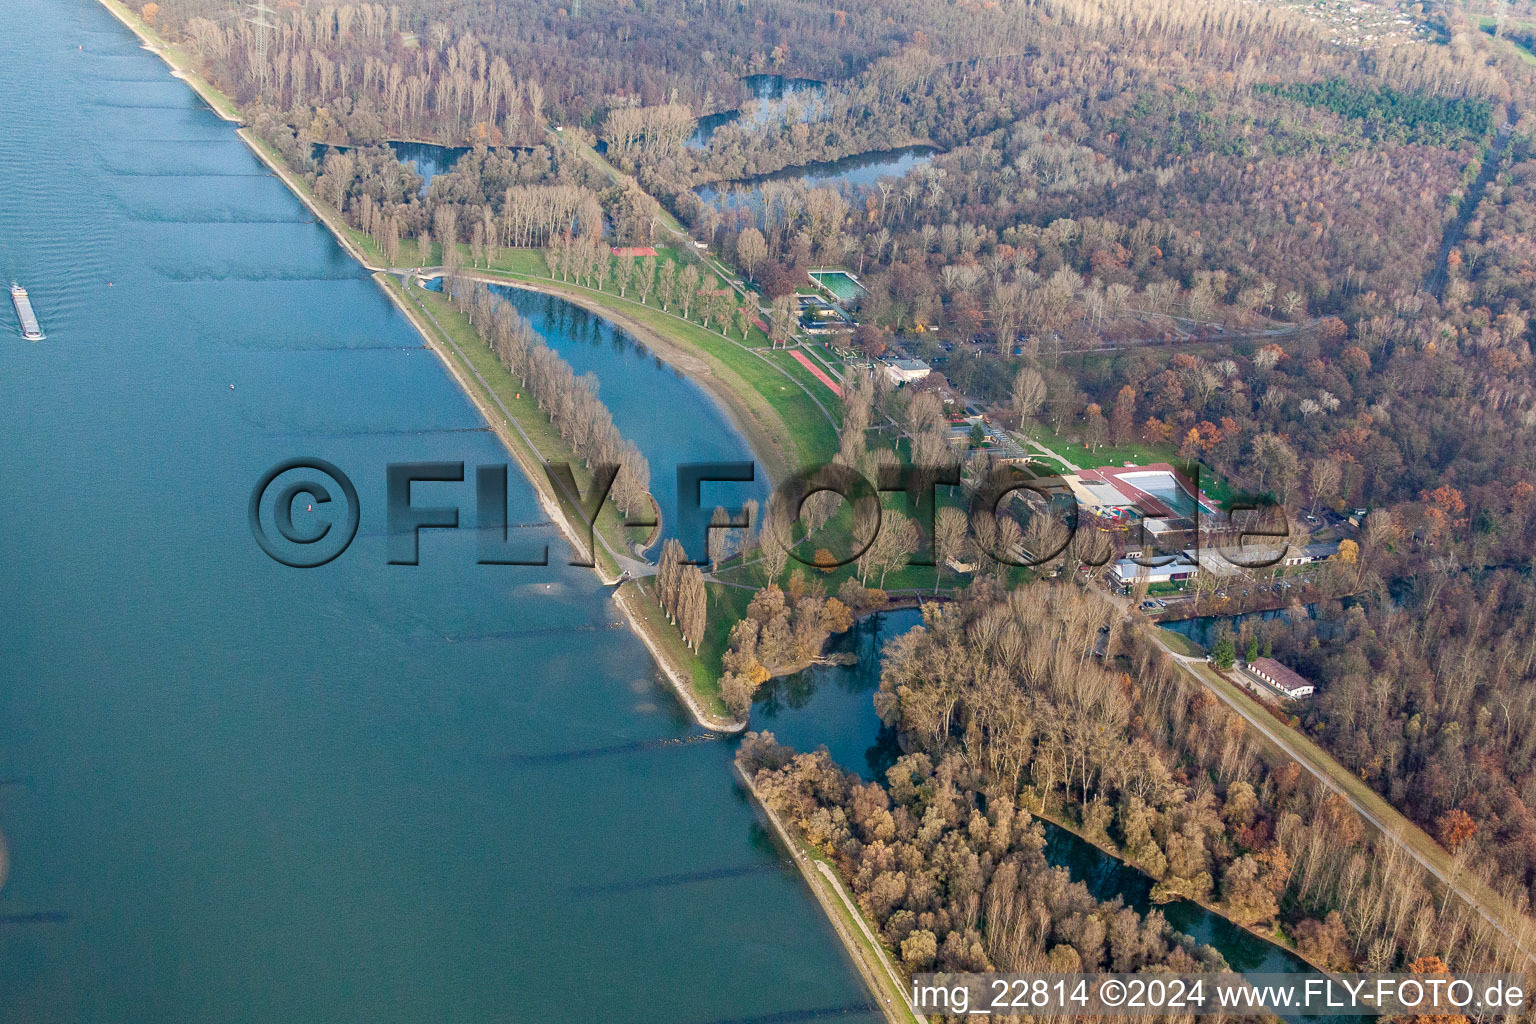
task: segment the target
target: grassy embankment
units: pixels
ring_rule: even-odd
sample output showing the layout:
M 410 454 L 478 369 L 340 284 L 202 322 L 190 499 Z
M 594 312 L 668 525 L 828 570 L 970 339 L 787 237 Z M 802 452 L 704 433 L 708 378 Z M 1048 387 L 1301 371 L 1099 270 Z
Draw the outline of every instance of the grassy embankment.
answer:
M 871 991 L 881 1000 L 880 1010 L 891 1024 L 926 1024 L 927 1018 L 915 1013 L 906 995 L 906 984 L 895 966 L 890 952 L 877 937 L 878 933 L 866 920 L 849 894 L 836 868 L 820 850 L 805 841 L 794 828 L 784 823 L 762 798 L 751 778 L 738 767 L 737 774 L 752 795 L 790 855 L 854 960 L 855 965 Z
M 668 347 L 703 360 L 709 376 L 699 382 L 717 393 L 737 413 L 738 425 L 755 441 L 764 441 L 778 452 L 759 452 L 765 461 L 780 462 L 769 467 L 772 476 L 829 460 L 837 452 L 838 399 L 806 372 L 802 378 L 787 366 L 794 361 L 762 350 L 659 308 L 653 295 L 643 303 L 632 290 L 623 298 L 614 291 L 548 277 L 541 252 L 531 250 L 509 250 L 485 268 L 464 270 L 478 277 L 503 280 L 591 303 L 622 325 L 639 327 L 642 341 L 657 341 L 661 358 L 669 357 Z
M 544 462 L 564 462 L 570 465 L 577 483 L 583 492 L 590 486 L 591 475 L 534 400 L 493 353 L 463 315 L 443 295 L 380 273 L 381 284 L 398 300 L 421 332 L 444 343 L 435 347 L 494 427 L 503 409 L 517 424 L 502 423 L 498 431 L 528 478 L 550 503 L 559 501 L 541 470 Z M 620 604 L 675 685 L 689 689 L 681 695 L 703 725 L 719 730 L 738 726 L 719 697 L 719 653 L 707 660 L 689 649 L 651 596 L 648 584 L 633 580 L 621 585 Z M 647 530 L 625 530 L 611 501 L 601 511 L 594 529 L 613 551 L 625 552 L 629 541 L 646 539 Z M 616 580 L 621 569 L 603 543 L 597 543 L 594 558 L 601 577 Z M 712 624 L 721 617 L 712 613 Z
M 514 454 L 519 456 L 524 473 L 549 499 L 559 501 L 542 470 L 543 463 L 569 463 L 578 486 L 584 493 L 591 482 L 591 475 L 532 397 L 497 358 L 466 319 L 444 296 L 381 274 L 385 288 L 424 317 L 411 317 L 419 329 L 449 344 L 436 347 L 464 373 L 455 373 L 495 427 L 504 408 L 516 422 L 516 428 L 506 433 Z M 625 530 L 612 503 L 606 501 L 594 527 L 605 543 L 596 543 L 594 557 L 603 578 L 615 579 L 622 571 L 609 549 L 625 553 L 630 541 L 643 541 L 648 530 Z

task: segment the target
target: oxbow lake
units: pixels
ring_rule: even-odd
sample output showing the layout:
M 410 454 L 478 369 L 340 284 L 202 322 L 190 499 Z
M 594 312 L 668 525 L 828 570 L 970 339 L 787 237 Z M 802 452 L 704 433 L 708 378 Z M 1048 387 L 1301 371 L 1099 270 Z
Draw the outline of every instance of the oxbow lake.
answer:
M 762 183 L 800 181 L 809 187 L 829 187 L 845 190 L 873 187 L 883 178 L 903 178 L 914 169 L 928 162 L 939 151 L 932 146 L 914 145 L 895 149 L 861 154 L 836 160 L 792 167 L 738 181 L 720 182 L 699 186 L 693 191 L 704 201 L 725 210 L 746 206 L 758 212 L 762 207 Z
M 751 97 L 747 108 L 722 111 L 699 117 L 695 130 L 686 143 L 690 148 L 706 147 L 715 131 L 722 125 L 737 121 L 750 112 L 750 125 L 760 126 L 787 116 L 804 122 L 821 116 L 821 99 L 825 91 L 825 83 L 813 79 L 789 77 L 775 74 L 755 74 L 740 79 Z
M 596 378 L 599 397 L 608 408 L 621 435 L 635 443 L 647 460 L 651 471 L 651 492 L 662 512 L 662 536 L 682 538 L 692 557 L 705 558 L 704 535 L 683 537 L 679 528 L 677 466 L 691 463 L 754 462 L 755 481 L 703 483 L 700 505 L 706 522 L 717 504 L 735 512 L 750 498 L 766 509 L 770 488 L 762 466 L 756 464 L 750 446 L 703 387 L 653 353 L 625 329 L 558 297 L 509 286 L 491 285 L 494 291 L 511 302 L 551 349 L 560 354 L 578 375 L 591 374 Z M 434 279 L 429 286 L 441 290 L 441 279 Z M 659 554 L 659 544 L 648 553 Z

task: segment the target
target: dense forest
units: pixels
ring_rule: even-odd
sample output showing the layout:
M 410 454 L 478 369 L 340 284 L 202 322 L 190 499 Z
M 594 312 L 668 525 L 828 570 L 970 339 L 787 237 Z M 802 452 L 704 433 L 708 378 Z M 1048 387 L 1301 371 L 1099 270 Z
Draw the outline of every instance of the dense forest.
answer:
M 1328 969 L 1402 970 L 1424 956 L 1438 956 L 1458 970 L 1509 965 L 1520 959 L 1493 927 L 1460 900 L 1439 901 L 1423 871 L 1395 844 L 1377 840 L 1339 797 L 1324 792 L 1292 762 L 1267 764 L 1226 706 L 1189 684 L 1153 643 L 1127 624 L 1112 600 L 1071 585 L 1043 583 L 1010 591 L 982 582 L 957 603 L 926 608 L 923 625 L 888 645 L 876 705 L 907 751 L 881 784 L 857 782 L 820 754 L 795 754 L 762 735 L 745 743 L 738 758 L 770 803 L 840 865 L 864 907 L 910 970 L 1125 970 L 1153 964 L 1187 969 L 1199 953 L 1170 935 L 1158 916 L 1100 907 L 1042 860 L 1030 813 L 1063 819 L 1089 839 L 1114 849 L 1155 878 L 1154 899 L 1191 898 L 1213 905 L 1234 920 L 1291 935 L 1304 956 Z

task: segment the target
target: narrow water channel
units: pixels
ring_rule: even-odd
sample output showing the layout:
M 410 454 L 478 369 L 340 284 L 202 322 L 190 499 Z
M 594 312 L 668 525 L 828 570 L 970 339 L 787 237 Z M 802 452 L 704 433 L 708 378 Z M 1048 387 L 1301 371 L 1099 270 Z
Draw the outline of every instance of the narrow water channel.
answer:
M 880 658 L 885 643 L 922 623 L 920 610 L 901 610 L 867 617 L 837 643 L 837 649 L 855 652 L 859 660 L 850 666 L 818 666 L 765 685 L 754 707 L 751 728 L 771 731 L 780 742 L 803 752 L 825 745 L 837 765 L 866 779 L 880 779 L 901 753 L 895 736 L 882 725 L 871 700 L 879 686 Z M 1218 950 L 1233 969 L 1245 972 L 1298 973 L 1312 970 L 1303 960 L 1187 900 L 1154 905 L 1150 898 L 1153 882 L 1149 877 L 1066 830 L 1042 821 L 1047 838 L 1046 857 L 1053 864 L 1068 869 L 1074 881 L 1082 881 L 1101 902 L 1119 897 L 1142 914 L 1156 907 L 1175 928 Z
M 609 409 L 622 436 L 634 442 L 647 459 L 651 472 L 651 492 L 661 510 L 664 537 L 679 537 L 677 468 L 686 464 L 755 462 L 755 479 L 751 482 L 710 482 L 703 484 L 699 504 L 707 513 L 719 504 L 733 511 L 752 499 L 765 509 L 770 488 L 762 466 L 756 464 L 749 446 L 722 408 L 701 385 L 652 352 L 625 329 L 559 297 L 508 286 L 492 285 L 492 289 L 512 303 L 550 348 L 562 355 L 578 376 L 590 373 L 595 379 L 599 397 Z M 704 557 L 704 538 L 689 536 L 685 543 L 693 557 Z M 428 286 L 441 290 L 440 278 Z

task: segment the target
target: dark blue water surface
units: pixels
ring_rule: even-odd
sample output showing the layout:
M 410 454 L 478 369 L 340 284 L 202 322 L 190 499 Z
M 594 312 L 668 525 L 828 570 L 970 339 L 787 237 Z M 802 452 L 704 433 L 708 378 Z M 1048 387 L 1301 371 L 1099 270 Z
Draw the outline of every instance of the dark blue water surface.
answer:
M 475 1022 L 554 1020 L 709 1022 L 865 1006 L 868 997 L 815 903 L 773 850 L 729 775 L 729 743 L 666 744 L 693 731 L 590 572 L 560 565 L 567 553 L 514 470 L 509 516 L 552 541 L 549 569 L 477 566 L 470 532 L 427 531 L 416 568 L 385 564 L 385 464 L 423 459 L 505 463 L 507 456 L 440 364 L 376 287 L 222 123 L 102 9 L 83 0 L 0 0 L 0 259 L 28 287 L 49 339 L 24 343 L 8 313 L 0 330 L 0 516 L 0 779 L 0 823 L 11 852 L 11 877 L 0 893 L 0 1020 L 38 1022 Z M 301 454 L 329 459 L 355 480 L 362 509 L 358 540 L 331 564 L 305 571 L 273 563 L 252 542 L 245 507 L 254 482 L 276 461 Z M 473 523 L 473 482 L 417 485 L 417 504 L 458 504 Z M 682 422 L 713 409 L 675 399 L 670 413 Z M 603 380 L 613 404 L 623 382 Z
M 725 210 L 745 205 L 756 211 L 762 209 L 761 183 L 773 181 L 803 181 L 807 186 L 856 189 L 875 185 L 883 178 L 902 178 L 915 168 L 929 161 L 938 150 L 931 146 L 916 145 L 895 149 L 861 154 L 836 160 L 786 168 L 740 181 L 715 183 L 694 188 L 700 199 Z
M 740 79 L 751 95 L 751 126 L 762 126 L 789 113 L 789 100 L 793 99 L 798 106 L 798 120 L 812 120 L 821 116 L 821 98 L 825 90 L 825 83 L 813 79 L 789 77 L 776 74 L 753 74 Z M 690 148 L 703 148 L 720 126 L 741 119 L 745 110 L 735 109 L 704 115 L 698 119 L 695 130 L 686 143 Z
M 390 141 L 385 144 L 391 149 L 399 161 L 413 165 L 415 170 L 423 177 L 422 189 L 423 195 L 433 177 L 451 171 L 463 155 L 469 151 L 469 147 L 450 147 L 427 143 L 398 141 Z M 313 155 L 318 160 L 323 160 L 325 154 L 332 150 L 344 153 L 350 146 L 330 146 L 317 142 L 313 147 Z

